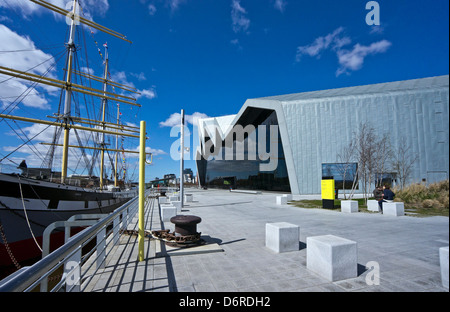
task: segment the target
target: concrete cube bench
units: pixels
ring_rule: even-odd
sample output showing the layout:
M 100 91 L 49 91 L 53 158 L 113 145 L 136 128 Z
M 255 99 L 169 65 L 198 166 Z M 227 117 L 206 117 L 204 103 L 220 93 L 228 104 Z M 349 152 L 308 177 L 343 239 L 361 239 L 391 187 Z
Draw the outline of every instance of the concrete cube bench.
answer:
M 404 216 L 404 203 L 402 202 L 383 202 L 382 205 L 383 214 L 385 215 L 398 216 Z
M 442 284 L 444 288 L 449 289 L 449 246 L 445 247 L 443 247 L 439 248 L 440 264 L 441 274 Z
M 180 213 L 181 213 L 181 201 L 172 201 L 171 204 L 177 208 L 177 212 Z
M 285 222 L 279 222 L 275 223 L 266 223 L 266 236 L 265 243 L 266 247 L 278 253 L 293 251 L 299 250 L 299 244 L 300 230 L 299 226 Z
M 163 205 L 161 208 L 161 217 L 163 222 L 171 221 L 169 219 L 177 215 L 177 209 L 175 206 L 169 205 Z
M 358 203 L 357 201 L 349 200 L 342 200 L 341 203 L 341 212 L 347 213 L 351 213 L 358 212 Z
M 277 205 L 287 204 L 287 197 L 282 196 L 278 196 L 277 195 L 276 200 Z
M 367 209 L 370 211 L 377 212 L 381 211 L 380 210 L 379 204 L 377 200 L 368 200 L 367 203 Z
M 167 203 L 168 202 L 168 198 L 166 197 L 159 197 L 159 203 L 162 204 Z
M 180 200 L 178 195 L 171 195 L 173 196 L 169 196 L 169 201 L 171 202 L 175 201 L 179 201 Z
M 337 281 L 357 277 L 357 243 L 353 241 L 332 235 L 325 235 L 321 236 L 307 237 L 307 268 L 330 281 Z
M 185 194 L 184 197 L 185 198 L 185 202 L 192 202 L 193 200 L 193 194 Z
M 281 196 L 286 197 L 287 201 L 292 201 L 292 194 L 284 194 Z

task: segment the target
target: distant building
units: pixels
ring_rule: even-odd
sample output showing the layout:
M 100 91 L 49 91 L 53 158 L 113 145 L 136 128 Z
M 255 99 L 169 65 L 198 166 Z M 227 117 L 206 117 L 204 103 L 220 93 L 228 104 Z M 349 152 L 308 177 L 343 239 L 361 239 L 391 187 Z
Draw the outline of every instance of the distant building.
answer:
M 411 80 L 267 97 L 247 100 L 238 113 L 234 115 L 212 118 L 200 119 L 198 125 L 200 144 L 197 154 L 197 168 L 201 186 L 233 187 L 266 190 L 289 191 L 293 194 L 319 194 L 321 190 L 321 180 L 329 175 L 343 183 L 350 183 L 356 173 L 358 164 L 354 162 L 347 163 L 350 175 L 344 180 L 339 172 L 343 165 L 338 159 L 338 154 L 349 144 L 358 128 L 365 123 L 374 129 L 376 134 L 388 133 L 390 142 L 394 149 L 403 142 L 410 147 L 410 153 L 418 156 L 412 167 L 409 182 L 424 182 L 429 183 L 449 179 L 449 75 Z M 383 178 L 395 182 L 397 172 L 388 172 Z M 239 125 L 244 133 L 242 146 L 236 130 Z M 257 136 L 259 141 L 249 147 L 249 143 L 254 141 Z M 270 148 L 276 150 L 276 154 L 268 154 Z M 259 150 L 264 142 L 266 149 Z M 216 154 L 205 159 L 211 152 Z M 244 155 L 243 161 L 237 157 Z M 270 131 L 272 125 L 276 131 Z M 270 168 L 274 162 L 276 167 Z
M 175 174 L 165 174 L 164 177 L 164 179 L 168 181 L 167 183 L 171 184 L 175 184 L 177 183 L 177 179 Z
M 192 169 L 188 168 L 186 170 L 185 168 L 183 172 L 184 180 L 182 181 L 189 183 L 194 183 L 194 177 Z

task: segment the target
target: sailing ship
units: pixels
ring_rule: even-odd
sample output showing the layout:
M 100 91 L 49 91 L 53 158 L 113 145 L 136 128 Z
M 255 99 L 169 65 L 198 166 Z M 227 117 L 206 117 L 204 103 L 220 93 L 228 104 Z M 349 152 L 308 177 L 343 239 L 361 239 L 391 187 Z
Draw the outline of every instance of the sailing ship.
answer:
M 120 119 L 119 103 L 140 107 L 135 98 L 123 94 L 138 93 L 136 89 L 113 81 L 109 72 L 108 48 L 106 44 L 103 62 L 104 70 L 103 77 L 97 77 L 92 74 L 78 70 L 75 66 L 75 55 L 77 50 L 75 31 L 78 25 L 88 26 L 92 33 L 92 28 L 125 41 L 131 43 L 125 36 L 81 16 L 78 0 L 73 0 L 72 10 L 65 10 L 43 0 L 29 0 L 45 8 L 70 18 L 68 41 L 66 45 L 66 61 L 63 80 L 51 78 L 25 71 L 0 66 L 0 74 L 61 89 L 60 112 L 64 104 L 63 112 L 51 116 L 47 119 L 37 119 L 0 113 L 0 122 L 11 120 L 53 126 L 55 131 L 52 143 L 48 143 L 49 150 L 41 168 L 28 168 L 23 165 L 16 167 L 16 173 L 0 173 L 0 266 L 10 266 L 13 262 L 18 269 L 21 262 L 41 256 L 42 236 L 43 232 L 48 225 L 56 221 L 65 220 L 76 214 L 88 214 L 109 213 L 137 195 L 136 189 L 125 183 L 125 169 L 121 167 L 124 179 L 120 180 L 118 154 L 139 153 L 132 150 L 125 150 L 117 145 L 120 138 L 139 138 L 139 128 L 122 123 Z M 96 97 L 100 104 L 99 117 L 86 118 L 72 114 L 73 98 L 74 93 Z M 91 167 L 87 175 L 68 176 L 68 161 L 69 149 L 81 150 L 86 163 Z M 92 133 L 97 139 L 91 139 L 91 146 L 76 145 L 69 144 L 69 135 L 70 131 Z M 111 167 L 113 179 L 108 180 L 105 171 L 105 153 L 115 153 L 115 160 Z M 58 146 L 62 146 L 62 160 L 61 171 L 52 170 L 53 156 Z M 106 111 L 109 103 L 117 103 L 117 121 L 111 122 L 106 120 Z M 82 76 L 85 81 L 93 81 L 102 84 L 102 90 L 73 82 L 73 77 Z M 109 148 L 105 142 L 105 135 L 116 138 L 116 149 Z M 100 159 L 100 173 L 98 177 L 93 176 L 94 163 Z M 53 249 L 63 242 L 53 237 L 51 239 Z M 84 155 L 88 149 L 94 152 L 90 159 Z M 63 144 L 58 144 L 60 135 L 63 135 Z M 63 237 L 60 232 L 53 236 Z M 121 92 L 114 92 L 117 88 Z

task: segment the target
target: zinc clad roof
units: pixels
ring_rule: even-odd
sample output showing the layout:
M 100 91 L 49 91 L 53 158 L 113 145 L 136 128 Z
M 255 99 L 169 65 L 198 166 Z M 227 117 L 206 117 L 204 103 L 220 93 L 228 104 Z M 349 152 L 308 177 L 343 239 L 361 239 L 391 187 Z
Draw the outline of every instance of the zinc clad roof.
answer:
M 257 98 L 253 100 L 268 100 L 284 102 L 290 102 L 315 99 L 350 96 L 366 95 L 380 93 L 399 92 L 413 90 L 441 88 L 449 88 L 449 75 L 417 79 L 384 83 L 360 86 L 324 90 L 290 94 Z

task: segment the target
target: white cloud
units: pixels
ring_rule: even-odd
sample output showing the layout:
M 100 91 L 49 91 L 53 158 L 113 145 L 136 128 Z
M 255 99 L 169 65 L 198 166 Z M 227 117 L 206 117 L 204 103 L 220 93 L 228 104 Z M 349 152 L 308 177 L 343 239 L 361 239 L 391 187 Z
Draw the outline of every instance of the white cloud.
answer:
M 145 151 L 146 153 L 150 153 L 154 156 L 153 157 L 161 155 L 165 155 L 168 154 L 164 151 L 165 150 L 152 148 L 148 146 L 145 147 Z M 127 158 L 132 159 L 138 159 L 140 155 L 135 153 L 125 153 L 127 154 Z M 135 148 L 129 150 L 132 150 L 136 152 L 140 152 L 140 145 L 139 145 Z M 150 156 L 147 156 L 147 159 L 150 160 Z
M 38 92 L 35 88 L 31 87 L 25 83 L 14 79 L 8 80 L 10 77 L 4 75 L 0 75 L 0 101 L 2 110 L 5 109 L 4 113 L 9 113 L 15 109 L 15 104 L 19 103 L 19 102 L 28 107 L 43 109 L 50 109 L 50 106 L 46 98 Z M 11 106 L 9 105 L 15 103 Z
M 86 67 L 82 67 L 80 68 L 81 72 L 83 72 L 90 75 L 94 75 L 94 70 L 91 68 Z
M 331 47 L 332 49 L 336 50 L 347 44 L 351 43 L 351 39 L 346 36 L 342 36 L 344 29 L 343 27 L 339 27 L 331 33 L 325 36 L 321 36 L 315 39 L 313 43 L 309 45 L 303 46 L 298 47 L 296 57 L 297 62 L 300 61 L 303 55 L 307 55 L 313 57 L 321 57 L 321 52 Z
M 370 34 L 383 34 L 385 29 L 385 26 L 376 25 L 372 25 L 374 26 L 371 26 Z
M 35 146 L 25 145 L 7 158 L 18 164 L 25 158 L 29 167 L 40 167 L 44 158 L 50 146 L 39 144 L 41 142 L 52 143 L 55 127 L 38 124 L 33 124 L 30 126 L 22 128 L 23 132 L 30 138 L 36 136 L 33 141 Z M 76 148 L 70 148 L 68 161 L 69 175 L 75 170 L 79 173 L 87 174 L 87 169 L 85 169 L 85 162 L 80 149 Z M 77 130 L 78 134 L 83 141 L 88 143 L 87 146 L 93 146 L 93 141 L 97 141 L 100 136 L 88 131 L 81 130 Z M 53 167 L 60 171 L 62 155 L 62 147 L 58 146 L 55 150 Z M 151 153 L 155 156 L 168 154 L 163 150 L 146 146 L 146 153 Z M 7 153 L 15 151 L 19 145 L 19 142 L 16 146 L 12 145 L 2 146 L 1 150 Z M 126 158 L 129 164 L 134 160 L 139 159 L 139 154 L 131 153 L 126 153 Z M 69 144 L 76 144 L 77 138 L 74 130 L 71 130 L 69 138 Z M 125 150 L 140 151 L 139 146 L 135 147 L 124 148 Z M 87 151 L 86 156 L 89 162 L 92 160 L 92 152 Z M 97 160 L 94 174 L 98 174 L 98 170 L 99 158 Z M 16 136 L 15 132 L 11 131 L 4 134 L 10 136 Z M 62 144 L 63 139 L 63 135 L 61 134 L 57 144 Z M 109 171 L 111 166 L 109 161 L 104 162 Z M 128 125 L 137 126 L 128 122 Z
M 240 39 L 234 39 L 229 42 L 239 50 L 243 50 L 243 48 L 240 43 L 239 40 Z
M 172 113 L 169 118 L 164 121 L 159 123 L 161 128 L 162 127 L 169 127 L 180 126 L 181 120 L 181 114 L 179 113 Z M 206 114 L 198 112 L 196 112 L 191 115 L 185 115 L 185 122 L 186 122 L 193 125 L 197 125 L 197 120 L 200 119 L 205 118 L 209 118 Z
M 188 0 L 160 0 L 157 2 L 161 3 L 162 1 L 162 5 L 166 8 L 169 8 L 171 12 L 178 10 L 181 5 L 187 1 Z M 158 8 L 156 4 L 157 0 L 140 0 L 140 3 L 146 6 L 148 13 L 150 16 L 154 16 L 158 10 Z
M 135 127 L 139 128 L 139 125 L 136 124 L 131 122 L 125 122 L 126 125 L 131 127 Z
M 149 15 L 153 15 L 151 16 L 155 15 L 155 14 L 157 10 L 155 5 L 154 4 L 150 4 L 148 5 Z
M 22 131 L 26 134 L 28 138 L 33 138 L 33 147 L 28 144 L 24 145 L 15 153 L 11 155 L 10 159 L 16 162 L 25 158 L 29 167 L 40 167 L 44 158 L 50 146 L 39 144 L 41 142 L 52 143 L 55 127 L 39 124 L 33 124 L 27 127 L 22 127 Z M 72 170 L 85 164 L 80 149 L 72 148 L 70 151 L 68 161 L 68 167 Z M 53 166 L 60 169 L 62 154 L 62 147 L 56 147 L 54 157 L 54 162 Z M 69 143 L 77 142 L 77 138 L 75 132 L 71 130 L 69 138 Z M 16 150 L 19 145 L 15 146 L 6 146 L 2 147 L 3 151 L 10 152 Z M 90 133 L 82 130 L 78 130 L 78 133 L 81 138 L 89 137 Z M 62 144 L 63 136 L 62 134 L 56 144 Z M 12 131 L 5 134 L 12 136 L 17 136 Z M 16 153 L 21 153 L 25 155 L 23 158 L 16 155 Z M 88 154 L 86 158 L 91 159 L 91 155 Z M 21 144 L 23 141 L 17 141 Z
M 6 16 L 0 16 L 0 22 L 3 23 L 12 23 L 13 21 L 10 17 Z
M 274 5 L 275 9 L 279 10 L 280 12 L 284 12 L 285 8 L 287 4 L 288 3 L 284 0 L 275 0 L 275 4 Z
M 129 73 L 134 77 L 135 77 L 140 81 L 146 80 L 145 74 L 142 72 L 138 74 L 136 73 Z
M 181 4 L 185 2 L 187 0 L 167 0 L 168 3 L 172 11 L 178 9 L 180 5 Z
M 0 42 L 2 42 L 2 47 L 0 50 L 5 52 L 0 52 L 0 66 L 2 66 L 39 75 L 44 75 L 50 77 L 55 78 L 55 60 L 53 56 L 37 49 L 33 41 L 28 36 L 21 36 L 4 25 L 0 25 Z M 47 99 L 37 90 L 49 92 L 50 94 L 54 93 L 59 89 L 45 85 L 40 85 L 36 87 L 30 82 L 0 74 L 0 101 L 3 107 L 10 104 L 16 97 L 27 95 L 21 102 L 26 106 L 44 109 L 50 109 Z M 7 52 L 8 51 L 16 51 L 14 52 Z
M 386 52 L 391 45 L 391 42 L 384 40 L 378 41 L 366 46 L 362 45 L 358 43 L 353 46 L 353 49 L 349 50 L 343 48 L 352 42 L 351 38 L 345 35 L 344 34 L 344 27 L 339 27 L 331 33 L 325 36 L 321 36 L 315 39 L 313 43 L 304 46 L 300 46 L 297 48 L 296 59 L 297 63 L 301 61 L 302 57 L 306 55 L 312 57 L 320 58 L 323 52 L 327 50 L 331 50 L 335 52 L 340 66 L 336 72 L 336 76 L 361 69 L 366 56 Z
M 150 88 L 137 90 L 140 94 L 134 94 L 133 96 L 137 99 L 144 98 L 151 99 L 156 98 L 157 94 L 155 88 L 155 86 L 151 86 Z M 116 72 L 112 74 L 112 80 L 119 83 L 123 84 L 132 88 L 136 88 L 134 84 L 133 83 L 128 81 L 126 73 L 123 71 L 119 71 L 121 72 Z M 138 80 L 146 80 L 145 76 L 143 73 L 137 74 L 133 73 L 129 73 L 131 75 L 138 78 Z
M 236 33 L 241 32 L 239 31 L 245 32 L 247 31 L 250 25 L 250 19 L 248 19 L 246 15 L 247 13 L 245 9 L 240 5 L 240 0 L 232 0 L 232 6 L 231 4 L 232 9 L 231 14 L 233 31 Z
M 3 66 L 12 68 L 23 71 L 29 71 L 35 74 L 44 74 L 50 66 L 55 64 L 55 61 L 52 55 L 44 53 L 44 52 L 36 48 L 35 43 L 27 36 L 21 36 L 4 25 L 0 24 L 0 41 L 2 44 L 0 51 L 18 51 L 16 52 L 4 52 L 0 53 L 0 65 Z
M 152 153 L 154 157 L 155 156 L 167 154 L 166 152 L 160 149 L 155 149 L 148 147 L 146 147 L 146 153 Z
M 386 40 L 382 40 L 377 42 L 373 43 L 368 46 L 357 44 L 354 46 L 352 50 L 339 50 L 337 54 L 338 56 L 339 64 L 342 66 L 337 70 L 336 75 L 338 76 L 351 70 L 354 71 L 361 69 L 363 63 L 366 56 L 385 52 L 391 46 L 391 42 Z
M 81 6 L 83 10 L 83 12 L 89 12 L 90 15 L 96 15 L 105 16 L 105 15 L 109 8 L 109 5 L 108 0 L 81 0 Z
M 149 89 L 145 89 L 139 90 L 137 91 L 141 94 L 136 95 L 137 100 L 138 99 L 140 98 L 144 98 L 151 99 L 156 98 L 157 95 L 155 89 L 154 91 L 154 87 L 153 87 Z
M 17 9 L 21 11 L 20 13 L 25 17 L 27 17 L 32 14 L 38 11 L 39 10 L 44 10 L 44 8 L 30 1 L 10 1 L 6 2 L 4 1 L 0 1 L 0 7 L 10 8 L 15 9 Z M 49 2 L 53 2 L 55 1 L 51 1 Z
M 62 15 L 57 13 L 43 7 L 30 1 L 18 0 L 20 1 L 8 1 L 6 4 L 4 1 L 0 1 L 0 7 L 12 8 L 20 11 L 20 12 L 25 18 L 29 18 L 31 14 L 46 12 L 52 13 L 57 18 L 66 18 Z M 95 15 L 105 16 L 105 15 L 109 8 L 108 0 L 80 0 L 80 5 L 82 8 L 82 16 L 88 19 L 92 19 L 92 16 Z M 72 6 L 71 1 L 65 0 L 48 0 L 46 1 L 58 7 L 66 10 L 70 10 Z
M 145 149 L 145 152 L 148 153 L 152 153 L 154 157 L 155 156 L 168 154 L 166 152 L 160 149 L 155 149 L 147 146 Z M 139 145 L 136 149 L 136 151 L 138 151 L 140 150 L 140 146 Z M 135 154 L 133 155 L 137 155 L 139 154 Z

